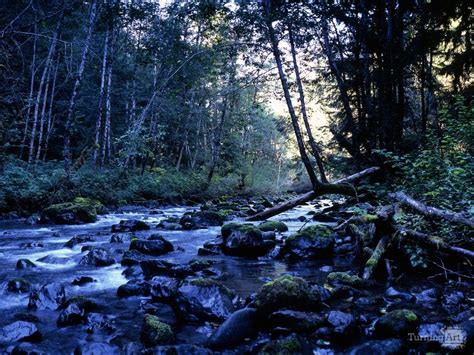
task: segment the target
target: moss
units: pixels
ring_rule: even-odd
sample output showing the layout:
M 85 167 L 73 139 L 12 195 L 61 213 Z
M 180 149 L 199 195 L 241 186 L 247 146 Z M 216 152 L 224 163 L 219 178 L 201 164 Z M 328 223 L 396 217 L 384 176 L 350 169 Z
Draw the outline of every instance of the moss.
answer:
M 368 281 L 361 278 L 355 275 L 351 275 L 345 272 L 331 272 L 331 273 L 327 275 L 327 283 L 334 286 L 339 285 L 345 285 L 350 286 L 356 288 L 362 288 L 367 286 L 368 285 Z
M 360 217 L 361 222 L 366 223 L 370 223 L 375 222 L 380 218 L 376 215 L 369 214 L 365 214 L 361 216 Z
M 262 223 L 257 227 L 262 231 L 273 231 L 284 232 L 288 231 L 288 228 L 286 224 L 280 221 L 266 221 Z
M 266 312 L 270 312 L 282 308 L 298 310 L 303 310 L 315 308 L 319 305 L 319 298 L 317 294 L 313 293 L 308 283 L 302 278 L 291 276 L 283 276 L 263 285 L 257 296 L 256 303 L 256 307 Z
M 297 354 L 302 353 L 303 349 L 303 345 L 301 343 L 299 339 L 294 336 L 292 336 L 273 342 L 266 344 L 261 350 L 258 354 Z
M 175 341 L 175 337 L 173 332 L 171 328 L 168 324 L 161 322 L 159 318 L 155 316 L 151 315 L 146 315 L 144 321 L 142 328 L 141 335 L 141 339 L 144 344 L 149 347 L 160 345 L 164 345 L 173 344 Z
M 261 230 L 256 227 L 252 224 L 246 224 L 230 223 L 223 226 L 222 225 L 221 232 L 222 236 L 224 239 L 230 236 L 233 231 L 237 231 L 242 233 L 245 234 L 250 234 L 261 235 Z
M 231 297 L 234 297 L 235 295 L 232 290 L 231 290 L 225 286 L 221 283 L 213 279 L 207 278 L 197 278 L 190 280 L 190 284 L 194 286 L 202 287 L 206 288 L 207 287 L 214 287 L 214 286 L 218 287 L 220 291 L 227 295 Z
M 389 313 L 394 319 L 401 320 L 405 320 L 409 322 L 415 323 L 418 322 L 418 318 L 416 314 L 412 311 L 410 310 L 402 309 L 400 310 L 396 310 Z
M 285 240 L 288 242 L 290 242 L 302 236 L 309 238 L 312 240 L 323 237 L 323 238 L 327 238 L 332 237 L 332 231 L 329 227 L 322 225 L 316 224 L 307 227 L 296 233 L 292 235 Z
M 201 271 L 208 268 L 212 266 L 212 262 L 209 260 L 193 260 L 189 262 L 189 265 L 194 272 Z
M 63 220 L 62 215 L 67 214 L 72 214 L 80 221 L 88 223 L 95 222 L 97 219 L 97 214 L 103 210 L 103 205 L 99 202 L 95 200 L 87 198 L 78 197 L 71 202 L 56 204 L 52 205 L 45 209 L 44 214 L 53 220 L 57 222 L 68 222 L 65 220 Z

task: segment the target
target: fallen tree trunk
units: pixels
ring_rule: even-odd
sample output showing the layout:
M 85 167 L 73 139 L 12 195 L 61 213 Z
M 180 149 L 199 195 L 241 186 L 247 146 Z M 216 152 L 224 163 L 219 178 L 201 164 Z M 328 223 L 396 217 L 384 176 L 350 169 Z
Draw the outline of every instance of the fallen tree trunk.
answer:
M 384 235 L 379 241 L 374 251 L 371 256 L 366 263 L 363 274 L 363 279 L 370 279 L 372 276 L 376 268 L 379 264 L 388 246 L 390 241 L 390 237 L 388 235 Z
M 349 185 L 343 185 L 345 184 L 357 181 L 364 177 L 377 171 L 381 168 L 378 167 L 372 167 L 342 179 L 336 181 L 332 184 L 323 184 L 317 190 L 308 192 L 299 196 L 292 200 L 283 203 L 251 216 L 246 219 L 248 221 L 254 221 L 263 220 L 279 214 L 318 197 L 327 194 L 336 194 L 355 195 L 356 193 L 355 189 Z
M 392 198 L 404 204 L 409 206 L 418 212 L 427 216 L 432 217 L 436 217 L 444 219 L 469 226 L 474 228 L 474 221 L 467 218 L 462 214 L 440 209 L 426 205 L 421 202 L 414 199 L 408 195 L 403 192 L 399 192 L 388 195 Z
M 419 243 L 430 249 L 445 252 L 445 253 L 468 258 L 469 260 L 474 260 L 474 253 L 473 251 L 458 247 L 449 245 L 440 238 L 431 236 L 430 235 L 412 230 L 399 227 L 398 230 L 401 236 L 409 239 L 417 243 Z

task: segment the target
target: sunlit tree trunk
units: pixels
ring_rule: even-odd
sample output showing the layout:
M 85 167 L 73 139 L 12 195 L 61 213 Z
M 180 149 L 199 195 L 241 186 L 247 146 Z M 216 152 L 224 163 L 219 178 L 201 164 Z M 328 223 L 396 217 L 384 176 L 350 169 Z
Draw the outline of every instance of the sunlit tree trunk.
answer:
M 108 46 L 109 38 L 109 31 L 107 30 L 105 35 L 103 55 L 102 63 L 101 76 L 101 81 L 99 95 L 98 112 L 95 129 L 94 149 L 93 158 L 94 165 L 98 164 L 97 163 L 97 159 L 100 146 L 100 135 L 102 128 L 103 103 L 103 99 L 105 87 L 106 78 L 107 62 Z

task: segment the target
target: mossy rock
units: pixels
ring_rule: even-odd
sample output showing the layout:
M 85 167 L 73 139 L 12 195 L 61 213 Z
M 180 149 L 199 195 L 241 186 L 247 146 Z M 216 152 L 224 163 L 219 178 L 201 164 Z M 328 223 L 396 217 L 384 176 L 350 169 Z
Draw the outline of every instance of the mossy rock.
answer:
M 327 275 L 326 282 L 332 286 L 349 286 L 355 288 L 364 288 L 370 285 L 369 281 L 361 278 L 356 275 L 352 275 L 346 272 L 332 272 Z
M 75 296 L 67 300 L 62 308 L 67 308 L 69 305 L 74 304 L 78 306 L 78 308 L 87 312 L 93 311 L 98 309 L 99 305 L 95 302 L 83 296 Z
M 304 353 L 304 345 L 298 337 L 293 335 L 288 337 L 281 339 L 265 344 L 262 348 L 257 354 L 280 354 L 300 354 Z
M 379 337 L 404 337 L 408 334 L 406 333 L 415 331 L 419 323 L 419 320 L 417 316 L 413 311 L 405 309 L 398 310 L 392 311 L 379 318 L 379 319 L 375 324 L 375 330 L 374 334 Z
M 288 231 L 288 228 L 286 224 L 280 221 L 266 221 L 257 226 L 262 231 L 266 232 L 269 231 L 273 231 L 284 232 Z
M 278 278 L 263 285 L 256 297 L 256 308 L 266 313 L 270 313 L 280 309 L 306 310 L 310 310 L 319 308 L 320 299 L 319 294 L 313 291 L 308 283 L 303 278 L 286 275 Z
M 161 322 L 159 318 L 155 316 L 151 315 L 146 315 L 142 326 L 141 333 L 141 340 L 147 347 L 151 347 L 161 345 L 169 345 L 175 343 L 175 336 L 171 328 L 168 324 Z
M 302 259 L 308 259 L 327 258 L 333 251 L 335 242 L 332 230 L 326 226 L 320 225 L 311 225 L 292 235 L 285 240 L 285 248 L 291 257 Z
M 192 270 L 193 272 L 197 272 L 210 268 L 213 264 L 214 263 L 210 260 L 200 259 L 193 259 L 195 260 L 191 260 L 188 264 Z
M 233 231 L 237 231 L 246 234 L 258 236 L 261 236 L 261 230 L 253 225 L 253 224 L 248 223 L 244 224 L 234 223 L 229 223 L 221 227 L 221 234 L 224 240 L 230 236 Z
M 97 214 L 103 210 L 103 205 L 98 201 L 87 198 L 78 197 L 71 202 L 56 204 L 52 205 L 44 210 L 42 220 L 59 224 L 66 224 L 89 223 L 95 222 L 97 219 Z
M 261 230 L 251 224 L 245 224 L 232 223 L 224 225 L 221 229 L 221 231 L 224 243 L 222 248 L 225 254 L 234 256 L 247 257 L 258 257 L 267 254 L 273 245 L 266 244 L 263 238 Z

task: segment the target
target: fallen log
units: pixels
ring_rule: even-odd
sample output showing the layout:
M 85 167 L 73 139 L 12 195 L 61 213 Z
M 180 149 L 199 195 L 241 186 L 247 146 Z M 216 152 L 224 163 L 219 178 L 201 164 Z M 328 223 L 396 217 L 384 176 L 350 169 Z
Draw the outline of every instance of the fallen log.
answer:
M 469 226 L 474 228 L 474 221 L 467 218 L 461 213 L 456 213 L 451 211 L 439 209 L 435 207 L 425 205 L 421 202 L 414 199 L 408 195 L 403 192 L 393 193 L 388 196 L 401 203 L 409 206 L 416 211 L 427 216 L 432 217 L 436 217 L 444 219 Z
M 374 251 L 371 256 L 366 263 L 363 273 L 363 279 L 370 279 L 372 276 L 376 268 L 379 264 L 389 244 L 391 238 L 387 235 L 384 235 L 379 241 Z
M 366 176 L 379 170 L 379 167 L 371 167 L 360 172 L 336 181 L 332 184 L 322 184 L 321 187 L 314 191 L 310 191 L 293 199 L 246 218 L 247 221 L 254 221 L 263 220 L 279 214 L 318 197 L 327 194 L 336 194 L 355 195 L 356 193 L 352 186 L 343 184 L 355 182 Z
M 414 242 L 419 243 L 430 249 L 445 252 L 445 253 L 462 257 L 465 257 L 471 260 L 474 260 L 474 251 L 450 245 L 445 242 L 441 238 L 437 237 L 431 236 L 427 234 L 404 228 L 398 226 L 399 235 L 408 238 Z

